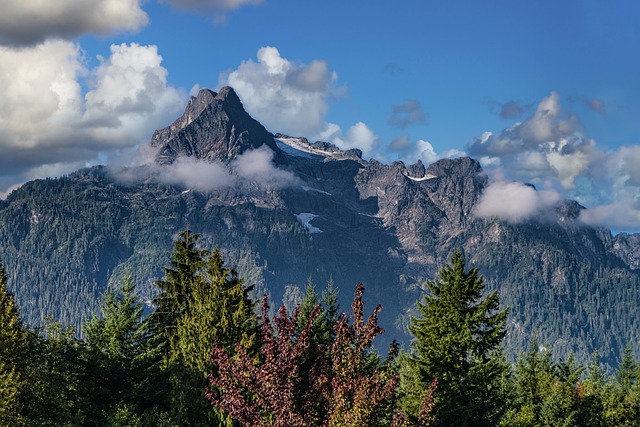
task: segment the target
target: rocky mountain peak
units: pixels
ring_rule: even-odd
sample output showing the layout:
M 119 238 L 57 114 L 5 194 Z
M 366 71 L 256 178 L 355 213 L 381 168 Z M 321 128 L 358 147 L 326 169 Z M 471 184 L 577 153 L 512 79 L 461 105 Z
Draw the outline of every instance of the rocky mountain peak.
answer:
M 209 89 L 201 89 L 196 97 L 191 97 L 182 116 L 169 126 L 154 132 L 151 141 L 151 146 L 160 148 L 155 161 L 162 163 L 172 163 L 178 156 L 189 156 L 205 160 L 211 160 L 228 161 L 248 150 L 257 148 L 265 145 L 274 151 L 276 162 L 286 162 L 285 157 L 275 144 L 272 134 L 246 112 L 239 97 L 231 87 L 224 87 L 217 93 Z

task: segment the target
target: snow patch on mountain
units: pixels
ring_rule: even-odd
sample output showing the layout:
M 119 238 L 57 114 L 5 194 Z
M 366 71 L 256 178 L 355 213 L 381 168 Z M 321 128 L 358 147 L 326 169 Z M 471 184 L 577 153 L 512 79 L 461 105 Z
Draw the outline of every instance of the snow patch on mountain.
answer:
M 321 233 L 323 231 L 318 228 L 310 224 L 310 220 L 311 221 L 318 216 L 312 213 L 309 213 L 303 212 L 295 215 L 296 217 L 309 232 L 311 234 Z
M 315 158 L 317 156 L 328 157 L 332 156 L 330 152 L 314 149 L 305 138 L 287 137 L 282 137 L 280 138 L 275 138 L 276 145 L 283 151 L 290 156 L 311 158 Z
M 428 174 L 423 177 L 419 178 L 404 175 L 408 178 L 413 181 L 419 182 L 437 178 L 437 176 L 430 174 Z

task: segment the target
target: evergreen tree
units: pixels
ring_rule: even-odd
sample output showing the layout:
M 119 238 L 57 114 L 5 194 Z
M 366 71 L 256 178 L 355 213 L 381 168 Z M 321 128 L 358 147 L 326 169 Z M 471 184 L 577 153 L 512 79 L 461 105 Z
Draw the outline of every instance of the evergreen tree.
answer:
M 161 403 L 157 398 L 157 392 L 151 384 L 160 376 L 159 366 L 161 353 L 148 331 L 147 325 L 143 318 L 143 305 L 135 293 L 135 285 L 130 276 L 126 276 L 118 290 L 110 290 L 106 292 L 102 306 L 102 317 L 95 316 L 85 325 L 86 359 L 88 377 L 86 386 L 94 404 L 95 411 L 92 416 L 95 422 L 100 419 L 117 419 L 119 424 L 126 425 L 126 419 L 141 423 L 145 418 L 144 414 Z
M 411 419 L 418 415 L 422 401 L 433 380 L 437 377 L 438 384 L 434 397 L 434 412 L 441 426 L 495 425 L 501 409 L 500 379 L 508 371 L 499 349 L 505 333 L 507 310 L 499 311 L 499 298 L 496 292 L 483 297 L 484 281 L 475 268 L 467 271 L 461 252 L 457 252 L 453 256 L 450 263 L 440 270 L 438 279 L 426 282 L 431 294 L 425 296 L 425 303 L 418 302 L 418 308 L 423 317 L 411 319 L 410 330 L 414 337 L 412 352 L 404 356 L 401 371 L 403 396 L 401 406 Z
M 192 233 L 188 229 L 181 232 L 178 239 L 174 243 L 174 250 L 171 256 L 170 266 L 164 268 L 165 278 L 154 282 L 160 291 L 153 302 L 156 307 L 151 316 L 151 324 L 154 332 L 164 337 L 166 341 L 165 353 L 169 359 L 169 349 L 177 347 L 177 326 L 178 320 L 185 310 L 193 291 L 194 285 L 205 263 L 206 250 L 197 249 L 196 244 L 201 235 Z
M 234 354 L 238 342 L 250 351 L 255 348 L 258 329 L 258 321 L 255 311 L 255 303 L 249 296 L 254 287 L 244 285 L 234 268 L 225 267 L 221 252 L 217 247 L 206 260 L 204 271 L 194 280 L 191 294 L 186 301 L 184 313 L 178 318 L 177 325 L 178 347 L 172 350 L 172 356 L 181 363 L 198 373 L 204 378 L 211 372 L 210 353 L 214 342 L 221 347 L 229 354 Z
M 18 426 L 24 424 L 22 393 L 26 383 L 25 370 L 30 347 L 28 330 L 23 325 L 19 312 L 12 295 L 7 290 L 7 280 L 4 268 L 0 264 L 0 425 L 13 425 Z
M 156 335 L 165 341 L 165 352 L 163 360 L 163 369 L 167 376 L 167 406 L 175 423 L 182 425 L 227 425 L 230 421 L 222 413 L 211 410 L 211 406 L 204 396 L 207 374 L 211 373 L 212 367 L 208 359 L 214 342 L 233 353 L 238 342 L 246 346 L 248 352 L 255 347 L 257 331 L 257 318 L 254 312 L 254 304 L 249 297 L 252 287 L 245 287 L 234 268 L 225 267 L 220 250 L 216 248 L 211 254 L 206 250 L 197 249 L 196 244 L 201 236 L 186 230 L 180 233 L 179 238 L 175 243 L 170 266 L 164 269 L 165 277 L 155 283 L 161 291 L 155 301 L 157 308 L 151 316 L 151 324 Z

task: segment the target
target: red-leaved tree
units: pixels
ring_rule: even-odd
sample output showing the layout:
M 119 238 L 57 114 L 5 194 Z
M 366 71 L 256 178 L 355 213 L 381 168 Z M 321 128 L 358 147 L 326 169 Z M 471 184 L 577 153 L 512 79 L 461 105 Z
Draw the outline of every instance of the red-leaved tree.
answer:
M 209 376 L 210 386 L 207 394 L 213 405 L 223 411 L 244 426 L 306 427 L 325 426 L 329 427 L 391 425 L 393 417 L 401 425 L 401 417 L 394 417 L 394 412 L 398 376 L 392 368 L 392 358 L 382 364 L 371 348 L 373 339 L 384 331 L 377 323 L 379 305 L 365 321 L 363 297 L 364 286 L 359 284 L 355 292 L 351 320 L 343 313 L 333 325 L 333 338 L 330 343 L 313 343 L 314 323 L 321 309 L 317 305 L 310 315 L 301 331 L 298 326 L 300 311 L 298 307 L 291 316 L 282 306 L 271 322 L 269 318 L 266 296 L 262 304 L 262 325 L 258 360 L 249 356 L 240 345 L 236 355 L 231 359 L 219 346 L 214 345 L 211 360 L 218 370 Z

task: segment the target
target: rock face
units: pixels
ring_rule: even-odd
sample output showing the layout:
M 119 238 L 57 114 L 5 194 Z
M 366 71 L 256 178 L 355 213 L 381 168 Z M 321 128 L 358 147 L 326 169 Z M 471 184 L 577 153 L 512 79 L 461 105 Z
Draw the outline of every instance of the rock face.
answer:
M 197 96 L 191 98 L 183 115 L 168 127 L 156 131 L 152 136 L 151 145 L 160 148 L 156 158 L 159 163 L 171 163 L 179 156 L 189 156 L 205 160 L 217 160 L 228 161 L 250 149 L 266 145 L 274 151 L 277 161 L 283 161 L 284 157 L 275 144 L 272 135 L 258 122 L 251 117 L 244 109 L 240 100 L 234 90 L 229 87 L 223 87 L 218 94 L 208 89 L 201 89 Z
M 270 133 L 247 114 L 232 88 L 224 88 L 217 93 L 205 89 L 191 99 L 183 115 L 167 128 L 156 131 L 150 143 L 159 149 L 157 160 L 161 165 L 185 156 L 225 164 L 231 171 L 236 157 L 253 149 L 268 147 L 274 153 L 272 166 L 296 177 L 281 187 L 256 182 L 204 192 L 148 181 L 135 184 L 121 184 L 101 166 L 77 172 L 66 178 L 29 182 L 0 204 L 0 253 L 23 314 L 34 325 L 47 316 L 78 325 L 94 308 L 108 281 L 118 280 L 129 271 L 147 296 L 153 291 L 151 280 L 160 277 L 171 253 L 173 237 L 186 227 L 202 234 L 205 247 L 219 246 L 229 263 L 237 265 L 246 282 L 256 286 L 258 295 L 268 293 L 276 306 L 280 301 L 294 304 L 309 278 L 321 289 L 329 279 L 340 288 L 341 307 L 348 308 L 355 283 L 365 283 L 367 303 L 385 305 L 380 319 L 387 332 L 383 337 L 408 343 L 407 322 L 426 289 L 426 280 L 433 279 L 455 250 L 463 251 L 469 266 L 478 268 L 490 290 L 498 291 L 503 305 L 511 308 L 505 352 L 512 357 L 528 347 L 533 335 L 560 358 L 572 352 L 584 362 L 597 350 L 605 362 L 614 363 L 628 342 L 640 351 L 637 307 L 640 303 L 640 236 L 612 236 L 609 231 L 582 226 L 577 220 L 581 205 L 571 201 L 562 202 L 542 219 L 516 224 L 474 216 L 474 208 L 489 182 L 479 163 L 472 158 L 442 159 L 426 167 L 421 162 L 411 165 L 364 160 L 359 150 L 344 151 L 329 143 Z

